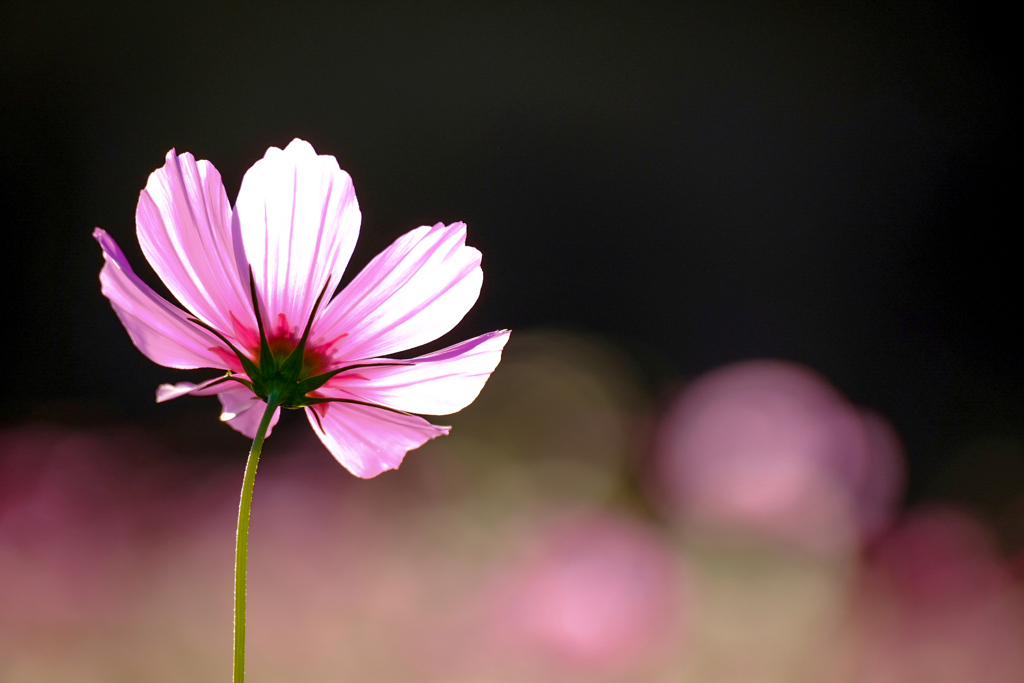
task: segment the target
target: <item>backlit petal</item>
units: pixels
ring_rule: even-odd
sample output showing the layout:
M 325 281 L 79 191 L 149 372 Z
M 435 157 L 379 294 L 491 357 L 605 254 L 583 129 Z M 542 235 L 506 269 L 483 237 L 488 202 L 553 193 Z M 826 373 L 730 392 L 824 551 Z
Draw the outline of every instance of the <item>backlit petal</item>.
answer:
M 220 419 L 247 437 L 254 438 L 260 422 L 267 408 L 267 404 L 246 387 L 234 382 L 225 382 L 223 391 L 217 392 L 223 408 Z M 277 407 L 265 435 L 269 436 L 280 415 L 281 409 Z
M 217 395 L 223 405 L 220 419 L 249 438 L 254 438 L 257 428 L 266 408 L 266 403 L 258 398 L 245 386 L 233 381 L 222 381 L 222 378 L 215 378 L 199 384 L 184 382 L 173 384 L 161 384 L 157 390 L 157 402 L 163 402 L 186 395 Z M 280 407 L 275 412 L 267 431 L 268 436 L 280 417 Z
M 444 415 L 460 411 L 475 399 L 500 360 L 502 351 L 509 337 L 509 331 L 497 331 L 459 343 L 443 350 L 409 360 L 410 365 L 395 365 L 361 368 L 353 372 L 340 374 L 318 392 L 329 397 L 349 397 L 409 412 L 433 415 Z
M 329 403 L 317 422 L 313 407 L 305 409 L 311 425 L 321 440 L 336 459 L 354 475 L 363 478 L 371 478 L 386 470 L 398 468 L 408 451 L 417 448 L 430 439 L 449 433 L 450 427 L 436 426 L 417 416 L 399 414 L 382 409 L 353 404 Z
M 105 264 L 100 273 L 101 291 L 110 301 L 115 311 L 137 348 L 156 363 L 173 368 L 194 368 L 205 367 L 226 369 L 224 361 L 209 349 L 223 346 L 219 340 L 186 319 L 189 315 L 157 294 L 134 273 L 116 242 L 103 229 L 97 228 L 93 234 L 103 249 Z
M 175 384 L 162 384 L 158 386 L 156 393 L 156 402 L 160 403 L 191 394 L 199 395 L 203 390 L 209 390 L 210 385 L 220 380 L 220 378 L 216 378 L 199 384 L 188 382 L 183 382 Z
M 176 298 L 198 317 L 225 334 L 232 333 L 231 314 L 250 325 L 255 323 L 251 308 L 247 272 L 241 277 L 231 231 L 231 210 L 219 173 L 207 160 L 196 161 L 188 152 L 177 156 L 172 149 L 167 155 L 165 165 L 151 174 L 146 188 L 141 192 L 136 214 L 137 233 L 143 252 L 157 274 Z
M 284 150 L 272 147 L 244 176 L 236 205 L 234 218 L 248 261 L 252 266 L 257 289 L 262 297 L 263 314 L 268 326 L 277 325 L 282 313 L 292 328 L 302 331 L 317 297 L 326 284 L 330 295 L 336 287 L 352 253 L 358 235 L 360 214 L 351 180 L 332 156 L 318 156 L 309 143 L 294 139 Z
M 349 285 L 330 303 L 314 329 L 312 340 L 314 345 L 333 345 L 335 357 L 352 359 L 369 358 L 416 347 L 433 340 L 448 332 L 461 320 L 478 298 L 482 282 L 481 257 L 479 250 L 465 246 L 466 230 L 464 223 L 455 223 L 449 226 L 420 227 L 402 236 L 369 263 Z
M 219 394 L 231 388 L 245 387 L 235 380 L 226 380 L 222 375 L 197 384 L 190 382 L 182 382 L 175 384 L 162 384 L 158 386 L 156 393 L 156 402 L 160 403 L 187 395 L 194 395 L 203 396 Z M 233 375 L 244 379 L 248 379 L 243 375 Z

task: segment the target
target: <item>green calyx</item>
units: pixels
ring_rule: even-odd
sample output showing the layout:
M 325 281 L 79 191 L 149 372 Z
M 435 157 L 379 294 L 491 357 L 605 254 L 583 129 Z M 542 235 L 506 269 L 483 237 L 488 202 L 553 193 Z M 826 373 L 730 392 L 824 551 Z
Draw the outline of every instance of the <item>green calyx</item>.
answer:
M 260 337 L 259 366 L 249 360 L 250 367 L 242 360 L 243 367 L 252 380 L 252 390 L 262 400 L 267 401 L 270 394 L 276 394 L 282 407 L 296 409 L 311 405 L 318 400 L 306 396 L 310 392 L 316 390 L 337 374 L 340 370 L 306 377 L 307 371 L 304 363 L 306 346 L 313 320 L 327 289 L 326 283 L 318 296 L 311 311 L 300 340 L 293 350 L 280 362 L 271 349 L 266 333 L 259 308 L 258 298 L 253 275 L 250 267 L 250 292 Z M 238 351 L 232 348 L 241 361 L 242 356 Z

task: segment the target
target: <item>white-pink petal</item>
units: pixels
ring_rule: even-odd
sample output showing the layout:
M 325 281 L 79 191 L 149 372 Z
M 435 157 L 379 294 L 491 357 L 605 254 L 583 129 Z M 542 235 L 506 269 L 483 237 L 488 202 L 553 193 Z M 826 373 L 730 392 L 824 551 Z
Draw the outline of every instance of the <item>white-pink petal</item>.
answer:
M 93 235 L 103 249 L 105 264 L 100 273 L 101 291 L 108 299 L 136 347 L 146 356 L 160 365 L 182 369 L 205 367 L 226 369 L 224 361 L 210 349 L 224 346 L 214 336 L 187 320 L 188 314 L 170 303 L 155 292 L 134 273 L 116 242 L 103 229 L 95 228 Z
M 225 382 L 223 391 L 216 392 L 222 405 L 221 420 L 250 439 L 255 437 L 256 432 L 266 410 L 267 404 L 246 387 L 234 382 Z M 281 409 L 277 407 L 265 435 L 269 436 L 274 426 L 279 420 Z
M 151 174 L 145 189 L 141 192 L 136 214 L 137 233 L 142 250 L 154 270 L 175 297 L 196 316 L 225 334 L 233 331 L 231 315 L 251 326 L 255 323 L 250 301 L 248 273 L 239 274 L 239 261 L 231 231 L 231 209 L 219 173 L 207 160 L 196 161 L 190 153 L 176 155 L 173 149 L 167 155 L 165 165 Z
M 416 347 L 436 339 L 449 331 L 462 319 L 478 298 L 482 283 L 481 256 L 479 251 L 465 245 L 467 227 L 461 223 L 420 227 L 402 236 L 372 260 L 359 274 L 328 306 L 319 320 L 312 336 L 315 344 L 327 344 L 337 340 L 335 356 L 352 359 L 377 357 Z
M 432 438 L 448 434 L 450 427 L 436 426 L 417 416 L 395 413 L 384 409 L 345 403 L 328 403 L 325 415 L 317 419 L 312 408 L 305 409 L 311 425 L 318 436 L 335 458 L 356 477 L 371 478 L 384 471 L 398 467 L 408 451 L 416 448 Z
M 187 395 L 209 396 L 219 394 L 233 388 L 245 387 L 239 383 L 232 380 L 226 380 L 222 375 L 197 384 L 190 382 L 183 382 L 175 384 L 162 384 L 158 386 L 156 393 L 156 403 L 164 402 Z M 243 375 L 234 375 L 243 379 L 248 379 Z
M 189 382 L 183 382 L 175 384 L 160 384 L 156 391 L 156 402 L 159 403 L 175 399 L 195 392 L 208 383 L 202 383 L 199 385 Z M 217 380 L 209 380 L 212 382 Z
M 263 299 L 265 321 L 271 328 L 279 323 L 279 315 L 283 314 L 291 327 L 301 333 L 317 297 L 326 284 L 329 296 L 337 286 L 356 243 L 361 217 L 351 179 L 332 156 L 318 156 L 309 143 L 296 138 L 283 150 L 273 147 L 247 171 L 243 179 L 235 209 L 234 222 L 243 243 L 246 258 L 252 266 L 257 289 Z
M 266 409 L 267 404 L 256 396 L 253 392 L 243 385 L 232 380 L 224 381 L 221 376 L 198 384 L 183 382 L 175 384 L 161 384 L 157 390 L 157 402 L 163 402 L 187 395 L 198 395 L 202 396 L 217 395 L 222 405 L 220 419 L 249 438 L 254 438 L 256 431 Z M 270 434 L 273 427 L 278 422 L 280 415 L 279 407 L 272 418 L 266 434 Z
M 432 415 L 445 415 L 459 411 L 474 401 L 500 360 L 502 351 L 511 332 L 504 330 L 489 333 L 408 361 L 408 365 L 395 364 L 386 366 L 361 368 L 351 373 L 339 375 L 319 391 L 329 397 L 350 397 L 408 412 Z

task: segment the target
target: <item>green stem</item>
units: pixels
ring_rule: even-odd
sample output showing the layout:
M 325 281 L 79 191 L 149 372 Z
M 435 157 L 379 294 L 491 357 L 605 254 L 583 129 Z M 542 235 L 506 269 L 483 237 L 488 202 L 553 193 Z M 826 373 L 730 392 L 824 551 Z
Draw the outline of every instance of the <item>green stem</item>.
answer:
M 236 546 L 234 596 L 234 646 L 233 683 L 243 683 L 245 670 L 246 587 L 248 535 L 251 504 L 256 471 L 265 436 L 273 416 L 278 407 L 279 398 L 274 392 L 268 396 L 267 407 L 254 438 L 246 465 L 240 500 L 237 529 Z

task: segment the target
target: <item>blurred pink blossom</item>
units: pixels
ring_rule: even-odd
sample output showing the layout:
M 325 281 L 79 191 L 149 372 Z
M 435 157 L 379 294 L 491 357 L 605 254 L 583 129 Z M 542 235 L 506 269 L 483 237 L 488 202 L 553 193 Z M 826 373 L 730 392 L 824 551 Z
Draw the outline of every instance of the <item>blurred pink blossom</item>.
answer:
M 854 663 L 855 680 L 886 681 L 985 681 L 989 683 L 1010 683 L 1024 679 L 1024 610 L 1008 564 L 998 555 L 993 538 L 976 520 L 961 512 L 948 509 L 935 509 L 913 512 L 870 549 L 859 590 L 853 597 L 860 644 Z
M 407 451 L 449 431 L 411 413 L 442 415 L 458 411 L 474 399 L 497 364 L 509 332 L 493 332 L 405 362 L 381 357 L 429 343 L 455 327 L 477 299 L 482 281 L 479 251 L 465 245 L 465 224 L 423 226 L 405 234 L 369 263 L 342 292 L 332 299 L 356 242 L 361 217 L 351 180 L 332 156 L 318 156 L 309 143 L 296 139 L 283 150 L 273 147 L 245 173 L 235 207 L 231 209 L 219 174 L 210 162 L 170 151 L 164 166 L 151 174 L 135 213 L 139 243 L 152 268 L 186 310 L 167 302 L 135 275 L 115 241 L 99 227 L 93 232 L 103 249 L 102 289 L 137 347 L 153 361 L 172 368 L 217 368 L 229 374 L 200 384 L 160 385 L 158 402 L 187 394 L 217 394 L 223 406 L 222 421 L 253 437 L 270 395 L 265 386 L 284 388 L 284 408 L 304 408 L 315 432 L 331 452 L 351 473 L 367 478 L 398 466 Z
M 697 526 L 765 535 L 820 552 L 850 551 L 858 540 L 877 532 L 890 518 L 902 486 L 904 467 L 899 439 L 883 418 L 853 408 L 826 380 L 807 368 L 780 361 L 747 361 L 716 370 L 696 380 L 669 408 L 659 427 L 651 480 L 658 498 L 672 515 Z
M 510 656 L 517 662 L 532 661 L 538 666 L 576 673 L 592 680 L 596 675 L 617 675 L 642 669 L 664 654 L 666 645 L 683 637 L 690 593 L 679 558 L 655 531 L 636 520 L 604 513 L 591 513 L 552 521 L 533 538 L 522 558 L 509 569 L 496 594 L 492 624 L 500 625 L 492 635 L 499 639 Z

